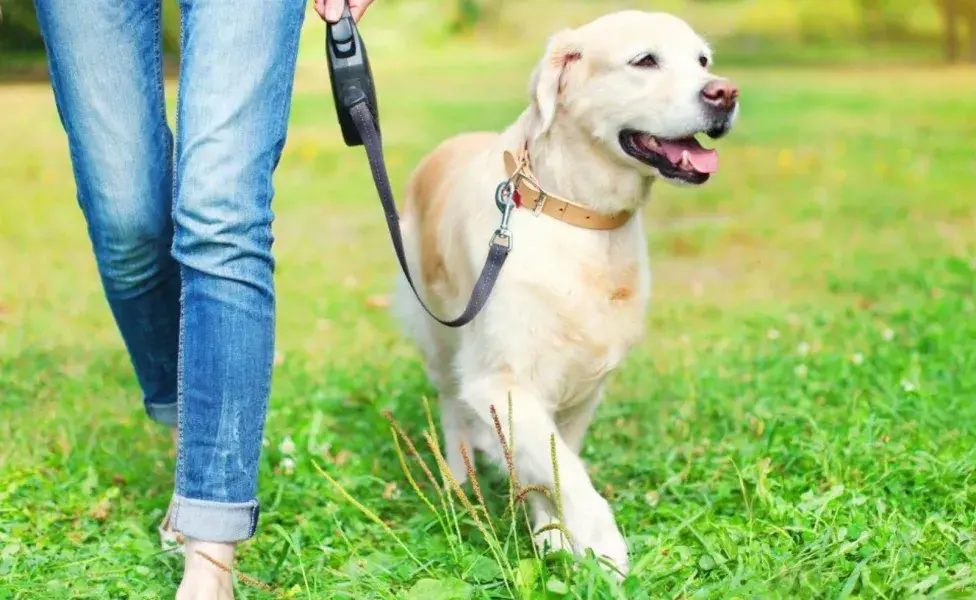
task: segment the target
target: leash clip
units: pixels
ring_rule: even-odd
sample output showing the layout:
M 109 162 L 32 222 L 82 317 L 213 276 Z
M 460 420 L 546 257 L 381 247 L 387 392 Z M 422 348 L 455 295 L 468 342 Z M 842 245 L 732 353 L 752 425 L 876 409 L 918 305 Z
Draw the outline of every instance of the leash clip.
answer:
M 513 197 L 516 187 L 514 180 L 511 179 L 500 184 L 496 190 L 496 195 L 495 202 L 502 214 L 501 221 L 492 238 L 490 245 L 495 245 L 501 240 L 505 241 L 505 245 L 511 250 L 513 246 L 513 236 L 509 226 L 511 215 L 515 207 L 515 203 Z

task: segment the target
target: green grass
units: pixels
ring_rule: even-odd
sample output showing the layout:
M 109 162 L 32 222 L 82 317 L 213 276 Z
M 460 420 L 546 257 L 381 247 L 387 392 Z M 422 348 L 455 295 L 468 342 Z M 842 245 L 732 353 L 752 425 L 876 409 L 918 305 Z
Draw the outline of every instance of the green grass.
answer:
M 276 179 L 279 355 L 261 469 L 262 524 L 258 536 L 242 548 L 240 571 L 293 598 L 508 598 L 516 588 L 532 598 L 846 598 L 971 597 L 976 594 L 976 305 L 976 218 L 971 181 L 976 168 L 976 81 L 971 71 L 940 69 L 755 69 L 729 72 L 743 88 L 744 113 L 738 129 L 719 145 L 724 166 L 715 181 L 699 191 L 658 187 L 647 213 L 655 288 L 647 339 L 616 376 L 583 451 L 596 485 L 607 493 L 630 545 L 633 573 L 616 592 L 592 561 L 536 561 L 521 528 L 511 540 L 506 475 L 481 467 L 482 486 L 503 546 L 498 559 L 458 501 L 435 514 L 408 485 L 383 410 L 391 411 L 433 466 L 421 433 L 427 426 L 422 397 L 436 398 L 414 351 L 373 297 L 388 294 L 396 267 L 362 151 L 343 147 L 334 121 L 317 27 L 305 39 L 288 146 Z M 139 392 L 100 290 L 70 178 L 70 165 L 49 89 L 42 84 L 0 86 L 0 455 L 0 598 L 172 598 L 183 561 L 160 551 L 155 529 L 169 499 L 174 458 L 166 434 L 143 417 Z M 525 82 L 546 30 L 492 47 L 484 40 L 423 45 L 410 57 L 391 22 L 423 18 L 393 3 L 388 14 L 377 9 L 367 33 L 379 77 L 387 154 L 396 183 L 442 138 L 465 129 L 503 127 L 525 104 Z M 319 472 L 317 465 L 386 525 L 374 523 Z M 294 472 L 282 468 L 284 440 L 293 440 Z M 272 598 L 260 590 L 241 586 L 239 598 Z M 426 480 L 411 458 L 413 477 Z

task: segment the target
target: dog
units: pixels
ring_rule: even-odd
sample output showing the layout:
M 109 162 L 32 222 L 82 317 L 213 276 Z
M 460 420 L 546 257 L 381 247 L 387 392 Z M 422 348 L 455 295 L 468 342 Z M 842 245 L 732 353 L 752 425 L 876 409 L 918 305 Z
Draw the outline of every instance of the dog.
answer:
M 409 265 L 422 300 L 442 317 L 460 314 L 474 285 L 500 217 L 495 190 L 508 181 L 516 207 L 511 214 L 512 249 L 483 312 L 468 326 L 450 329 L 429 318 L 401 276 L 394 308 L 406 334 L 419 346 L 428 377 L 438 391 L 447 464 L 456 480 L 467 481 L 461 444 L 504 465 L 503 449 L 494 425 L 492 406 L 507 430 L 509 397 L 512 409 L 514 470 L 521 485 L 555 489 L 549 438 L 554 435 L 562 498 L 533 492 L 529 499 L 537 545 L 583 552 L 588 548 L 611 562 L 621 574 L 628 572 L 628 549 L 608 502 L 596 490 L 579 455 L 587 429 L 604 394 L 607 378 L 643 336 L 651 285 L 642 209 L 658 180 L 682 186 L 701 186 L 718 170 L 718 153 L 700 146 L 696 134 L 719 138 L 729 132 L 739 113 L 738 90 L 729 80 L 711 74 L 711 48 L 686 22 L 670 14 L 628 10 L 609 14 L 574 29 L 564 29 L 552 35 L 529 80 L 530 103 L 503 132 L 464 132 L 441 143 L 422 159 L 408 179 L 400 224 Z M 554 526 L 560 514 L 567 536 Z

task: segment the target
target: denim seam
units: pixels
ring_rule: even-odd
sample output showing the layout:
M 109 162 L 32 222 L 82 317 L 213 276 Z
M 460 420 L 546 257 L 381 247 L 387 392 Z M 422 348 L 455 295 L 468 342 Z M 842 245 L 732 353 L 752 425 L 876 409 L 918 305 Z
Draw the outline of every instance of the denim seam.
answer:
M 160 100 L 158 108 L 159 116 L 164 127 L 164 143 L 170 140 L 168 123 L 166 117 L 165 83 L 164 70 L 164 58 L 162 50 L 162 3 L 158 1 L 155 5 L 155 15 L 156 21 L 154 25 L 159 34 L 155 42 L 155 55 L 157 95 Z M 175 156 L 174 149 L 171 143 L 167 153 L 167 158 L 170 162 L 170 177 L 171 187 L 170 195 L 171 221 L 175 200 L 175 189 L 176 185 L 175 168 Z M 181 13 L 181 46 L 183 33 L 182 12 Z
M 185 303 L 186 281 L 183 265 L 179 264 L 180 284 L 177 369 L 177 402 L 178 406 L 177 445 L 178 449 L 177 454 L 176 495 L 181 495 L 186 485 L 186 462 L 187 458 L 184 448 L 184 425 L 186 421 L 186 404 L 184 396 L 184 381 L 183 374 L 185 354 L 184 350 L 185 340 Z M 178 92 L 176 100 L 176 137 L 172 159 L 173 163 L 171 216 L 174 226 L 174 234 L 170 252 L 174 253 L 176 237 L 175 233 L 176 221 L 178 178 L 177 161 L 180 133 L 180 95 Z M 186 11 L 181 1 L 180 6 L 180 58 L 181 62 L 179 86 L 181 90 L 185 71 L 183 67 L 186 24 Z
M 278 131 L 276 137 L 280 138 L 282 145 L 281 151 L 283 154 L 287 137 L 291 100 L 296 74 L 298 49 L 300 44 L 300 34 L 304 17 L 304 4 L 302 10 L 297 18 L 298 22 L 296 27 L 300 33 L 293 35 L 293 40 L 288 48 L 287 61 L 287 70 L 291 75 L 287 82 L 282 86 L 280 108 Z M 272 345 L 272 351 L 269 355 L 265 367 L 265 372 L 269 374 L 267 388 L 265 392 L 266 412 L 269 408 L 274 369 L 274 349 L 277 344 L 273 338 Z M 274 190 L 274 173 L 281 156 L 276 159 L 272 154 L 269 158 L 268 170 L 270 187 Z M 276 306 L 276 296 L 272 288 L 272 331 L 274 331 L 277 311 Z M 273 246 L 273 216 L 266 225 L 269 241 Z M 274 197 L 273 190 L 268 202 L 268 210 L 272 212 L 272 205 Z M 274 286 L 274 267 L 272 266 L 272 286 Z M 272 254 L 272 265 L 274 260 Z
M 154 63 L 156 66 L 156 87 L 157 97 L 162 98 L 158 108 L 164 124 L 166 123 L 165 114 L 165 102 L 162 59 L 162 30 L 161 19 L 162 3 L 158 2 L 154 4 L 154 19 L 153 28 L 159 33 L 154 42 Z
M 185 46 L 186 12 L 181 2 L 177 2 L 180 13 L 180 37 L 179 41 L 180 63 L 178 82 L 179 91 L 176 96 L 175 117 L 174 146 L 171 158 L 171 162 L 173 173 L 171 180 L 171 194 L 172 200 L 170 210 L 170 216 L 174 226 L 174 234 L 170 249 L 172 255 L 175 249 L 175 234 L 178 182 L 177 160 L 179 155 L 181 120 L 181 98 L 184 79 Z
M 168 130 L 166 118 L 164 73 L 163 65 L 162 42 L 162 2 L 155 2 L 153 10 L 153 29 L 158 33 L 153 42 L 153 58 L 156 72 L 154 80 L 158 102 L 157 109 L 159 118 L 164 127 Z M 155 419 L 156 413 L 153 409 L 156 405 L 147 403 L 146 410 Z M 180 420 L 179 412 L 178 383 L 177 390 L 176 406 L 177 412 L 177 427 Z M 164 132 L 164 147 L 167 136 Z

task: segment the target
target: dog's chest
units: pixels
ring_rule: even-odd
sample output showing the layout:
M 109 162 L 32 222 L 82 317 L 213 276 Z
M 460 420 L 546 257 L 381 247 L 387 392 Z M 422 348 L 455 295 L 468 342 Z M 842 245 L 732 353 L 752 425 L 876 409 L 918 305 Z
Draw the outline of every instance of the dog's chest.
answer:
M 570 344 L 578 345 L 581 360 L 590 366 L 581 365 L 584 373 L 595 369 L 601 374 L 617 366 L 625 354 L 643 335 L 647 293 L 646 275 L 637 260 L 628 263 L 598 266 L 583 264 L 578 267 L 580 275 L 575 296 L 580 301 L 568 303 L 565 310 L 576 310 L 576 319 L 564 319 L 561 335 Z
M 535 283 L 548 289 L 543 301 L 535 303 L 533 310 L 538 331 L 547 333 L 532 340 L 541 354 L 548 355 L 547 368 L 559 373 L 563 385 L 573 388 L 576 382 L 597 380 L 618 366 L 630 348 L 643 337 L 645 326 L 644 321 L 649 292 L 649 277 L 645 262 L 628 256 L 629 260 L 595 260 L 582 258 L 576 261 L 564 261 L 562 267 L 536 273 Z

